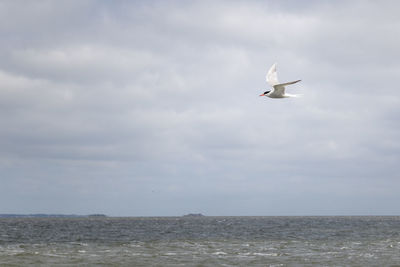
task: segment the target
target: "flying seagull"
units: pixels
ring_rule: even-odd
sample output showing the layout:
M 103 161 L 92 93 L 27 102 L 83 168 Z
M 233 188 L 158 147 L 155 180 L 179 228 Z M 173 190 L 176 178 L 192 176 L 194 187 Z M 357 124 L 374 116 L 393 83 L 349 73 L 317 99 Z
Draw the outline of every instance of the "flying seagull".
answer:
M 261 96 L 266 96 L 272 98 L 282 98 L 293 97 L 297 97 L 300 95 L 286 94 L 285 91 L 285 86 L 293 84 L 298 82 L 302 80 L 300 80 L 284 83 L 279 83 L 277 77 L 276 67 L 276 63 L 271 66 L 266 76 L 266 80 L 269 85 L 273 87 L 272 91 L 267 91 L 260 95 Z

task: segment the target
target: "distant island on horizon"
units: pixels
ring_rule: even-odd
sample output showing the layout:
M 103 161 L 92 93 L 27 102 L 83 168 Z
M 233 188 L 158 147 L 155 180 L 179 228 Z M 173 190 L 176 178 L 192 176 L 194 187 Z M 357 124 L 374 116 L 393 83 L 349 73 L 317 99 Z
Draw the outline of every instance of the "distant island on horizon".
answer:
M 0 214 L 0 218 L 48 218 L 52 217 L 65 218 L 78 218 L 97 217 L 108 217 L 107 215 L 101 214 L 78 215 L 72 214 L 44 214 L 38 213 L 40 214 Z
M 112 216 L 108 216 L 104 214 L 90 214 L 86 215 L 68 214 L 48 214 L 44 213 L 24 214 L 20 214 L 6 213 L 4 214 L 0 214 L 0 218 L 97 218 L 114 217 Z M 179 217 L 189 218 L 193 218 L 204 217 L 206 216 L 200 213 L 190 213 L 181 216 Z M 138 217 L 136 216 L 122 216 L 123 217 Z M 176 217 L 174 216 L 166 216 L 169 217 Z M 137 216 L 139 217 L 143 217 L 144 216 Z M 121 216 L 117 216 L 117 217 L 121 217 Z
M 183 217 L 203 217 L 206 216 L 200 213 L 190 213 L 182 216 Z

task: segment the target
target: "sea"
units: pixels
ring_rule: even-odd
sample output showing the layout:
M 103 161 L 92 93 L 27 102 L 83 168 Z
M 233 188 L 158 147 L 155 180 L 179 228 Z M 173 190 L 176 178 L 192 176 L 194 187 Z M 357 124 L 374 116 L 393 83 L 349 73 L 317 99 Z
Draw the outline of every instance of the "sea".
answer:
M 0 218 L 0 266 L 400 266 L 400 217 L 282 217 L 205 217 L 122 217 L 44 218 Z

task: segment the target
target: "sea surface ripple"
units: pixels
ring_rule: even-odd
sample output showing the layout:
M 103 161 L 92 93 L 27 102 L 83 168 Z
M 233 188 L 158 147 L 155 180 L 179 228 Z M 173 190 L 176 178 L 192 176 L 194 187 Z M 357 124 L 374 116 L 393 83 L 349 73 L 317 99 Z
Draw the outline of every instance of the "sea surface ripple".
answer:
M 184 217 L 72 218 L 0 218 L 0 266 L 6 266 L 94 266 L 271 266 L 400 266 L 400 217 L 388 217 L 208 217 L 188 218 Z

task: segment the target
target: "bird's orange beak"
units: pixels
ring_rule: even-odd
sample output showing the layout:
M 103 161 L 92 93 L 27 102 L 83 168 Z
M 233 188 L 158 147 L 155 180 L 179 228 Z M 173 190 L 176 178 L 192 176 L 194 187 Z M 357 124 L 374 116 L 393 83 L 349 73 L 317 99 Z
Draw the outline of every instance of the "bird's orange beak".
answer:
M 258 95 L 260 96 L 264 96 L 266 94 L 262 93 L 264 94 Z

